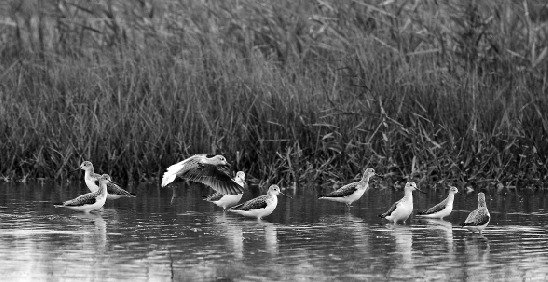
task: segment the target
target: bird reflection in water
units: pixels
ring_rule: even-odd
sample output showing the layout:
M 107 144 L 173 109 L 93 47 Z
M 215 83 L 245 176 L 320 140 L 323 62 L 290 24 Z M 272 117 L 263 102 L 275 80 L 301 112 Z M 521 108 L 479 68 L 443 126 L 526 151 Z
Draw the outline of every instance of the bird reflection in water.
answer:
M 96 212 L 94 213 L 89 213 L 75 214 L 74 217 L 80 220 L 84 223 L 89 222 L 93 222 L 93 226 L 87 225 L 83 225 L 85 230 L 87 231 L 83 238 L 83 242 L 84 248 L 90 248 L 94 249 L 96 254 L 104 254 L 106 249 L 107 239 L 107 224 L 103 217 L 102 212 Z
M 414 273 L 415 271 L 413 263 L 412 250 L 412 246 L 413 242 L 411 228 L 406 225 L 386 224 L 387 228 L 391 230 L 389 233 L 395 238 L 394 247 L 395 245 L 394 261 L 392 262 L 392 266 L 387 273 L 387 277 L 393 278 L 414 277 Z
M 265 243 L 266 251 L 271 254 L 273 255 L 277 255 L 278 253 L 278 246 L 277 229 L 276 225 L 272 223 L 266 222 L 263 223 L 264 231 Z
M 464 272 L 465 278 L 471 278 L 476 281 L 487 281 L 492 279 L 489 269 L 490 250 L 490 246 L 488 238 L 483 235 L 471 234 L 467 234 L 464 239 L 464 261 L 467 266 L 463 268 Z
M 265 247 L 264 251 L 274 255 L 278 254 L 278 247 L 277 228 L 276 224 L 261 220 L 257 221 L 253 221 L 237 219 L 224 213 L 221 215 L 214 216 L 215 223 L 222 226 L 225 238 L 227 238 L 233 250 L 234 257 L 240 259 L 244 257 L 244 248 L 248 245 L 244 242 L 256 242 L 255 238 L 251 238 L 258 236 L 264 240 Z M 248 248 L 254 251 L 256 247 L 252 247 L 247 246 Z
M 344 222 L 343 226 L 347 229 L 351 231 L 352 237 L 354 241 L 354 246 L 358 249 L 367 252 L 369 244 L 368 244 L 370 228 L 364 223 L 363 219 L 359 218 L 348 212 L 341 218 Z
M 224 213 L 214 216 L 214 221 L 216 225 L 222 227 L 222 232 L 227 240 L 232 249 L 232 252 L 235 258 L 239 259 L 243 259 L 244 240 L 242 227 L 238 221 L 226 215 L 226 212 L 222 212 Z
M 82 238 L 82 245 L 81 249 L 89 251 L 89 255 L 87 256 L 91 261 L 89 268 L 79 268 L 79 275 L 84 275 L 93 281 L 98 280 L 104 280 L 108 278 L 110 265 L 108 261 L 108 255 L 106 251 L 107 247 L 107 224 L 103 217 L 102 212 L 104 211 L 97 211 L 92 213 L 75 214 L 74 217 L 81 221 L 85 233 Z M 85 223 L 93 223 L 93 225 L 87 224 Z
M 438 219 L 421 219 L 420 222 L 422 222 L 426 223 L 428 228 L 432 230 L 435 230 L 439 237 L 444 239 L 443 240 L 445 241 L 447 250 L 447 254 L 452 254 L 454 250 L 453 239 L 452 224 L 449 222 L 444 220 Z

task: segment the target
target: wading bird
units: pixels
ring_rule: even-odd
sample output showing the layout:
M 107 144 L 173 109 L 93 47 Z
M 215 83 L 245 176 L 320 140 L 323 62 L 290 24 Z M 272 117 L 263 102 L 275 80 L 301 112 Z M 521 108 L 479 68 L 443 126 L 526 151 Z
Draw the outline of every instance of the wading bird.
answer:
M 281 194 L 287 197 L 289 197 L 281 192 L 279 187 L 276 185 L 271 185 L 268 190 L 267 194 L 259 196 L 253 199 L 247 201 L 239 205 L 235 206 L 228 210 L 248 217 L 255 217 L 259 220 L 266 216 L 270 215 L 276 207 L 278 202 L 277 195 Z
M 364 193 L 368 190 L 369 186 L 368 181 L 372 176 L 376 176 L 383 177 L 380 175 L 375 173 L 375 170 L 372 168 L 367 168 L 364 172 L 362 178 L 359 182 L 355 182 L 347 184 L 335 191 L 326 195 L 320 195 L 317 199 L 322 199 L 339 202 L 345 203 L 348 207 L 355 201 L 361 198 Z
M 490 214 L 488 210 L 486 205 L 485 194 L 483 193 L 478 193 L 478 208 L 470 213 L 464 222 L 460 224 L 460 225 L 469 230 L 473 232 L 477 231 L 480 235 L 482 232 L 490 222 Z
M 395 223 L 400 222 L 404 223 L 409 217 L 412 212 L 413 208 L 413 199 L 412 192 L 416 190 L 422 193 L 427 194 L 418 188 L 415 182 L 407 182 L 404 189 L 405 193 L 404 197 L 392 205 L 390 209 L 386 212 L 377 216 L 382 217 L 380 218 L 385 218 L 391 222 Z
M 215 204 L 225 210 L 234 206 L 241 200 L 243 193 L 234 195 L 225 195 L 219 192 L 213 194 L 204 198 L 204 200 Z M 245 173 L 242 171 L 238 171 L 235 178 L 232 180 L 242 187 L 246 186 L 245 185 Z
M 85 171 L 84 178 L 85 182 L 87 186 L 91 192 L 95 192 L 99 190 L 99 186 L 96 184 L 101 176 L 101 175 L 94 173 L 94 169 L 93 164 L 89 161 L 83 161 L 80 167 L 72 171 L 81 169 Z M 107 198 L 108 200 L 117 199 L 123 197 L 135 197 L 136 195 L 127 191 L 123 189 L 118 185 L 109 181 L 107 184 L 107 190 L 108 194 Z
M 433 218 L 442 219 L 447 216 L 449 216 L 453 208 L 454 197 L 457 192 L 458 194 L 458 190 L 455 186 L 450 186 L 449 194 L 446 199 L 439 203 L 435 206 L 431 208 L 417 213 L 417 216 L 428 218 Z
M 83 195 L 81 195 L 76 198 L 60 203 L 55 203 L 53 204 L 55 208 L 61 207 L 79 211 L 88 212 L 99 209 L 103 207 L 106 201 L 107 197 L 107 183 L 111 182 L 110 175 L 104 174 L 99 177 L 99 188 L 97 191 L 93 192 Z
M 211 187 L 215 190 L 225 195 L 236 195 L 244 193 L 244 188 L 234 181 L 232 180 L 229 169 L 230 165 L 222 155 L 213 155 L 197 154 L 186 159 L 169 167 L 163 175 L 161 187 L 164 187 L 175 180 L 178 177 L 190 181 L 202 183 Z

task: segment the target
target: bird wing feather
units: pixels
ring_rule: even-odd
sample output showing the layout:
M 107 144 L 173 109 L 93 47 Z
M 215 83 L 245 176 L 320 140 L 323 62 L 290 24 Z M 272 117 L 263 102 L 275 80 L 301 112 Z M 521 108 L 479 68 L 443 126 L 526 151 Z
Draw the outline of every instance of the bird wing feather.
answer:
M 335 191 L 324 196 L 329 197 L 341 197 L 348 196 L 354 193 L 357 189 L 357 182 L 352 183 L 348 184 L 347 184 Z
M 446 198 L 446 199 L 439 203 L 433 207 L 429 209 L 418 212 L 419 215 L 426 215 L 435 213 L 440 211 L 446 208 L 448 202 L 448 198 Z
M 473 211 L 469 214 L 464 223 L 460 224 L 463 226 L 477 226 L 485 224 L 489 222 L 490 220 L 490 216 L 488 212 L 484 209 L 479 208 Z
M 107 182 L 107 190 L 108 194 L 113 195 L 117 195 L 124 196 L 133 197 L 136 195 L 123 189 L 119 186 L 114 183 L 110 182 Z
M 179 177 L 186 179 L 190 181 L 203 183 L 211 187 L 215 190 L 225 195 L 229 194 L 232 195 L 242 194 L 244 191 L 243 187 L 233 181 L 227 166 L 219 166 L 201 163 L 189 162 L 185 170 L 178 174 Z
M 379 216 L 383 218 L 384 218 L 391 215 L 396 209 L 398 205 L 402 200 L 398 200 L 400 201 L 395 202 L 390 208 L 388 211 L 380 215 Z
M 256 198 L 250 200 L 238 205 L 231 208 L 233 210 L 241 210 L 246 211 L 254 209 L 263 209 L 267 207 L 267 201 L 266 201 L 268 197 L 267 195 L 263 195 Z
M 81 195 L 71 200 L 68 200 L 63 203 L 64 206 L 78 206 L 91 205 L 95 203 L 97 194 L 95 193 L 87 193 L 89 194 Z
M 220 200 L 224 195 L 222 193 L 216 192 L 218 193 L 215 193 L 204 198 L 205 201 L 207 201 L 211 202 Z

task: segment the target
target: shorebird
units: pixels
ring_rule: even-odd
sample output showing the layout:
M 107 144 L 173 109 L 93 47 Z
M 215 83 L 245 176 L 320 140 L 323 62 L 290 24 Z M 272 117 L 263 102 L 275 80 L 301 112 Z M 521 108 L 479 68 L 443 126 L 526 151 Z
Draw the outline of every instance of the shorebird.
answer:
M 447 216 L 449 216 L 453 208 L 454 196 L 459 191 L 455 186 L 450 186 L 449 194 L 446 199 L 439 203 L 435 206 L 431 208 L 417 213 L 417 216 L 428 218 L 433 218 L 442 219 Z
M 86 212 L 87 213 L 93 210 L 99 209 L 103 207 L 106 201 L 107 197 L 107 183 L 111 182 L 110 176 L 104 174 L 99 177 L 99 190 L 83 195 L 81 195 L 74 199 L 63 202 L 53 204 L 55 208 L 62 207 L 74 210 Z
M 472 232 L 477 231 L 482 235 L 482 232 L 490 222 L 490 214 L 487 208 L 485 198 L 485 193 L 478 193 L 478 208 L 470 213 L 464 222 L 464 223 L 459 224 Z
M 320 195 L 317 199 L 322 199 L 339 202 L 345 203 L 348 207 L 355 201 L 361 198 L 364 193 L 368 190 L 369 186 L 368 181 L 372 176 L 376 176 L 383 177 L 380 175 L 375 173 L 375 170 L 372 168 L 367 168 L 364 172 L 362 178 L 359 182 L 355 182 L 347 184 L 335 191 L 326 195 Z
M 286 195 L 281 192 L 279 187 L 276 185 L 271 185 L 268 190 L 267 195 L 262 195 L 238 205 L 227 210 L 233 212 L 249 217 L 255 217 L 259 220 L 266 216 L 270 215 L 276 207 L 278 202 L 277 195 L 279 194 Z
M 213 155 L 197 154 L 186 159 L 169 167 L 163 175 L 161 187 L 164 187 L 175 180 L 178 177 L 190 181 L 203 183 L 211 187 L 215 190 L 225 195 L 236 195 L 244 193 L 244 188 L 234 181 L 231 178 L 229 169 L 230 165 L 222 155 Z
M 416 190 L 422 193 L 427 194 L 421 190 L 417 187 L 415 182 L 407 182 L 404 189 L 405 193 L 404 197 L 392 205 L 390 209 L 386 212 L 377 216 L 384 218 L 394 223 L 400 222 L 404 223 L 409 217 L 412 212 L 413 208 L 413 199 L 412 192 Z
M 243 194 L 229 195 L 225 195 L 219 192 L 213 194 L 204 198 L 205 201 L 211 202 L 224 209 L 225 210 L 232 207 L 238 203 L 241 199 Z M 244 188 L 245 182 L 245 173 L 242 171 L 238 171 L 235 178 L 232 180 Z
M 75 169 L 76 170 L 81 169 L 85 171 L 84 178 L 85 182 L 87 186 L 91 192 L 95 192 L 99 190 L 99 186 L 96 184 L 101 176 L 100 174 L 94 173 L 94 169 L 93 164 L 89 161 L 83 161 L 79 168 Z M 127 191 L 123 189 L 118 185 L 111 182 L 107 182 L 107 190 L 108 194 L 107 198 L 108 200 L 117 199 L 123 197 L 136 197 L 136 195 Z

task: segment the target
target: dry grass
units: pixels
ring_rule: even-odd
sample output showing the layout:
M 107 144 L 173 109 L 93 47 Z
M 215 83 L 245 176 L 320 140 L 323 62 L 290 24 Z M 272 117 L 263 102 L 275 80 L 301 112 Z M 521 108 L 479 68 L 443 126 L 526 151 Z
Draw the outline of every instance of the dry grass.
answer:
M 548 99 L 546 95 L 548 8 L 542 1 L 485 1 L 464 5 L 455 0 L 433 1 L 421 0 L 386 3 L 379 1 L 152 1 L 102 1 L 95 2 L 50 0 L 13 2 L 6 7 L 0 51 L 0 156 L 0 175 L 11 179 L 41 178 L 61 178 L 83 160 L 91 160 L 99 170 L 123 179 L 141 181 L 158 178 L 165 167 L 194 153 L 223 153 L 239 168 L 262 181 L 290 184 L 312 182 L 326 184 L 351 179 L 368 165 L 399 178 L 416 178 L 421 181 L 472 183 L 539 184 L 546 182 L 548 147 Z

